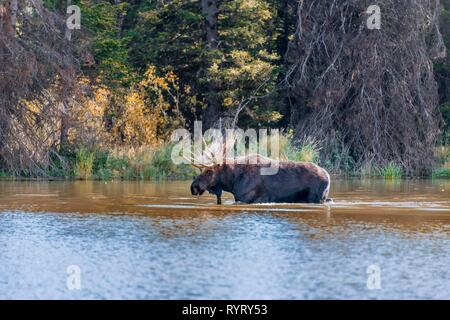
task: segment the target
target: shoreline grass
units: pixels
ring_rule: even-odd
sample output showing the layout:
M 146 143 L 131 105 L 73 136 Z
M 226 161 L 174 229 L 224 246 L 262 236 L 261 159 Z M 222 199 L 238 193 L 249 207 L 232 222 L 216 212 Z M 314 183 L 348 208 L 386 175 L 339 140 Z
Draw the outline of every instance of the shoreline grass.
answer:
M 120 148 L 110 149 L 93 149 L 81 148 L 67 155 L 67 164 L 62 168 L 54 168 L 49 172 L 48 177 L 26 177 L 10 175 L 5 171 L 0 171 L 0 180 L 98 180 L 102 181 L 119 180 L 136 181 L 185 180 L 190 179 L 198 173 L 198 169 L 186 164 L 176 165 L 172 162 L 171 155 L 173 145 L 167 144 L 159 147 Z M 310 162 L 316 163 L 327 169 L 333 177 L 369 179 L 379 179 L 392 180 L 410 178 L 450 179 L 450 147 L 438 147 L 436 154 L 436 167 L 432 169 L 429 176 L 413 177 L 406 175 L 401 166 L 393 162 L 389 162 L 383 166 L 377 166 L 372 163 L 366 163 L 357 167 L 353 165 L 349 166 L 347 162 L 337 159 L 342 166 L 337 169 L 333 163 L 321 163 L 318 143 L 311 142 L 293 146 L 290 142 L 291 140 L 283 136 L 280 146 L 281 159 Z
M 450 166 L 446 166 L 448 167 L 443 167 L 435 169 L 432 174 L 432 178 L 437 179 L 450 179 Z

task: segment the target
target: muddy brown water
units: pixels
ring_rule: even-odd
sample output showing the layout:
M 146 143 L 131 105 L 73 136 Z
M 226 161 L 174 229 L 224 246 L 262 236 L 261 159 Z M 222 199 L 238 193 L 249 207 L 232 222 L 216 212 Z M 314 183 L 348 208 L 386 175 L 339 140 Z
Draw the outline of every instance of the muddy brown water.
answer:
M 450 181 L 415 180 L 411 181 L 355 180 L 335 180 L 330 193 L 335 202 L 330 205 L 271 204 L 257 205 L 234 204 L 231 195 L 224 196 L 224 205 L 218 207 L 213 196 L 194 197 L 189 194 L 189 181 L 183 182 L 0 182 L 0 298 L 63 299 L 359 299 L 385 298 L 390 299 L 450 298 Z

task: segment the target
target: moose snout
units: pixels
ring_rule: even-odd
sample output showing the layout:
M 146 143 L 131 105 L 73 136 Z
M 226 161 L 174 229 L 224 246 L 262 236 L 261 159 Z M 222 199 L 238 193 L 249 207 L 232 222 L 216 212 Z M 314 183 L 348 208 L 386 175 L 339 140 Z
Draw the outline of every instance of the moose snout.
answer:
M 198 195 L 199 193 L 199 188 L 197 186 L 191 185 L 191 194 L 194 195 Z
M 194 195 L 199 195 L 203 194 L 204 190 L 202 190 L 202 189 L 198 184 L 194 184 L 194 182 L 191 186 L 191 194 Z

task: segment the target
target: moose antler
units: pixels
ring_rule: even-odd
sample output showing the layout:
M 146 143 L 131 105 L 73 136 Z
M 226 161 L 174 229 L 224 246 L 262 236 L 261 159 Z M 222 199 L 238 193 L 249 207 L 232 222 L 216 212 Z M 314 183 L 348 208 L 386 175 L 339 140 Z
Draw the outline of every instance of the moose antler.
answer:
M 202 137 L 202 148 L 201 154 L 196 154 L 190 150 L 188 157 L 184 155 L 183 156 L 184 159 L 193 166 L 200 169 L 211 167 L 215 165 L 222 164 L 226 161 L 227 157 L 227 151 L 234 149 L 235 140 L 235 136 L 227 137 L 225 141 L 217 142 L 217 140 L 213 143 L 208 144 L 204 137 Z
M 185 159 L 188 163 L 197 168 L 201 170 L 205 168 L 211 167 L 218 163 L 217 162 L 214 156 L 214 153 L 210 150 L 209 149 L 207 144 L 204 138 L 202 138 L 202 148 L 203 150 L 203 145 L 205 146 L 205 150 L 199 155 L 191 151 L 189 151 L 189 157 L 186 157 L 183 153 L 183 159 Z
M 191 165 L 201 170 L 205 168 L 211 167 L 215 164 L 214 163 L 208 164 L 202 163 L 195 160 L 195 156 L 194 158 L 192 153 L 190 158 L 189 158 L 185 156 L 182 157 Z

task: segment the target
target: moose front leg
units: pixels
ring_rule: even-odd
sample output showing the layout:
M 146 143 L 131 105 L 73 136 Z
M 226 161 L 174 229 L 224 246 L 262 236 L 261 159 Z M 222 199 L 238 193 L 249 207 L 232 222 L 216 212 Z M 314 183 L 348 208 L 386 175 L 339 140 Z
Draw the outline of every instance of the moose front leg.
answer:
M 221 205 L 222 203 L 221 197 L 222 193 L 222 189 L 220 186 L 216 186 L 212 188 L 207 189 L 210 194 L 215 194 L 217 199 L 217 205 Z
M 222 204 L 221 195 L 221 194 L 216 194 L 217 200 L 217 205 L 221 205 Z
M 216 196 L 217 200 L 217 205 L 221 205 L 222 203 L 221 197 L 222 193 L 222 189 L 219 187 L 218 186 L 215 190 L 215 192 L 214 192 Z

